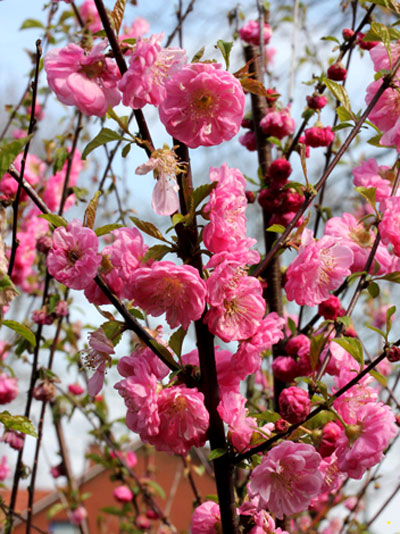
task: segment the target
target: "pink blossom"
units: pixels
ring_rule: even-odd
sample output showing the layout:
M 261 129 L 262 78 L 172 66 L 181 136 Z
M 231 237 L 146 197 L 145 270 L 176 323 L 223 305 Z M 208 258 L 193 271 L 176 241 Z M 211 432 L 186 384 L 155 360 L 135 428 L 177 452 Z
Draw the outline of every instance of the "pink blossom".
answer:
M 307 509 L 313 497 L 319 494 L 322 484 L 322 477 L 318 469 L 321 458 L 312 445 L 285 441 L 280 443 L 267 453 L 263 458 L 260 465 L 253 470 L 248 487 L 250 497 L 260 496 L 259 509 L 266 508 L 280 519 L 285 515 L 291 515 Z
M 80 395 L 84 392 L 84 388 L 79 384 L 75 382 L 76 383 L 69 384 L 68 386 L 68 390 L 71 394 L 76 395 Z
M 328 104 L 328 100 L 325 96 L 318 94 L 320 93 L 315 93 L 311 96 L 307 96 L 306 98 L 308 107 L 314 110 L 319 110 L 326 106 L 327 102 Z
M 159 316 L 166 312 L 166 320 L 172 329 L 181 324 L 186 330 L 191 321 L 198 320 L 201 316 L 205 307 L 206 287 L 205 283 L 200 277 L 197 270 L 188 265 L 179 266 L 169 261 L 155 262 L 151 268 L 147 267 L 138 268 L 132 275 L 132 293 L 135 304 L 154 316 Z
M 336 422 L 330 421 L 323 427 L 321 441 L 319 442 L 317 450 L 323 459 L 324 458 L 330 456 L 336 449 L 337 445 L 337 441 L 342 429 Z
M 282 139 L 287 136 L 293 133 L 295 128 L 295 121 L 291 116 L 289 106 L 280 111 L 273 109 L 269 110 L 264 118 L 260 121 L 260 125 L 265 135 L 270 136 L 277 137 L 278 139 Z
M 5 430 L 3 435 L 1 439 L 2 442 L 6 443 L 12 448 L 19 451 L 23 448 L 25 439 L 25 434 L 16 431 L 10 430 Z
M 168 133 L 191 148 L 217 145 L 232 138 L 238 132 L 244 113 L 245 96 L 240 83 L 233 75 L 221 69 L 220 64 L 193 63 L 185 66 L 171 77 L 166 84 L 166 97 L 159 109 L 161 121 L 167 129 Z
M 216 188 L 211 191 L 209 201 L 204 208 L 204 212 L 209 215 L 210 222 L 205 227 L 203 233 L 203 237 L 205 245 L 210 251 L 215 253 L 222 252 L 230 252 L 235 253 L 239 251 L 248 250 L 256 241 L 246 237 L 246 226 L 247 220 L 245 214 L 247 203 L 246 193 L 245 192 L 246 182 L 241 172 L 237 169 L 228 167 L 225 162 L 220 168 L 210 168 L 210 180 L 218 184 Z M 259 260 L 256 258 L 254 264 Z
M 157 450 L 165 451 L 172 454 L 186 455 L 193 446 L 198 447 L 202 447 L 206 440 L 206 434 L 209 423 L 209 415 L 204 405 L 204 397 L 202 393 L 198 392 L 197 388 L 173 387 L 175 386 L 161 390 L 157 399 L 158 414 L 160 419 L 159 430 L 158 434 L 149 436 L 148 442 L 154 445 Z
M 239 143 L 250 151 L 255 151 L 257 150 L 256 137 L 255 133 L 252 131 L 247 131 L 246 133 L 239 137 Z
M 90 334 L 89 343 L 90 349 L 85 356 L 85 362 L 88 367 L 97 370 L 94 374 L 88 381 L 88 394 L 93 397 L 97 395 L 103 387 L 104 381 L 104 377 L 106 366 L 110 366 L 111 362 L 111 355 L 114 354 L 114 347 L 111 341 L 107 337 L 103 329 L 100 328 Z
M 255 373 L 260 368 L 261 362 L 261 354 L 265 351 L 270 349 L 275 344 L 284 337 L 282 329 L 285 324 L 285 320 L 276 313 L 272 312 L 263 319 L 255 333 L 251 338 L 240 343 L 238 351 L 232 356 L 232 365 L 238 375 L 243 379 L 248 375 Z
M 328 220 L 325 227 L 324 234 L 331 236 L 336 238 L 336 243 L 350 248 L 353 254 L 353 261 L 350 268 L 352 272 L 360 272 L 364 270 L 367 261 L 373 244 L 376 237 L 372 230 L 365 228 L 364 224 L 357 221 L 354 216 L 349 213 L 343 213 L 341 217 L 333 217 Z M 375 259 L 380 266 L 378 273 L 383 275 L 389 268 L 391 259 L 386 248 L 382 245 L 377 248 Z M 372 271 L 377 268 L 373 263 L 370 270 Z
M 117 486 L 113 491 L 113 496 L 118 502 L 123 503 L 129 502 L 132 501 L 133 496 L 132 492 L 129 488 L 129 487 L 125 485 L 120 485 L 122 486 Z
M 160 149 L 153 152 L 150 159 L 145 163 L 136 168 L 135 173 L 141 175 L 146 174 L 152 170 L 157 181 L 153 191 L 152 202 L 152 208 L 157 214 L 167 216 L 171 215 L 178 210 L 179 206 L 178 192 L 179 188 L 176 177 L 177 173 L 182 171 L 174 152 L 165 145 L 163 149 Z
M 108 286 L 118 297 L 123 298 L 128 291 L 117 269 L 113 268 L 112 264 L 108 261 L 108 255 L 106 249 L 102 249 L 101 256 L 105 261 L 101 263 L 99 273 L 107 284 Z M 110 300 L 93 279 L 84 290 L 84 295 L 89 302 L 99 306 L 106 304 L 110 304 Z
M 310 400 L 306 391 L 298 387 L 292 386 L 294 387 L 285 388 L 281 393 L 279 397 L 279 410 L 282 417 L 293 424 L 300 422 L 310 413 Z
M 144 264 L 142 262 L 148 248 L 144 243 L 143 238 L 138 229 L 134 228 L 122 227 L 111 232 L 114 238 L 113 244 L 103 249 L 102 254 L 108 255 L 112 264 L 115 268 L 118 276 L 123 282 L 123 286 L 121 289 L 121 295 L 130 300 L 133 298 L 132 291 L 132 278 L 134 273 L 137 268 Z
M 7 457 L 3 455 L 1 459 L 0 466 L 0 482 L 2 482 L 7 478 L 9 478 L 11 474 L 11 470 L 7 463 Z
M 369 119 L 381 129 L 384 133 L 380 140 L 380 145 L 389 146 L 395 145 L 398 152 L 400 149 L 400 98 L 398 90 L 400 86 L 399 80 L 393 80 L 394 88 L 390 87 L 385 90 L 372 110 L 369 115 Z M 371 83 L 367 88 L 367 93 L 365 99 L 368 105 L 382 84 L 382 79 L 379 80 Z
M 242 40 L 249 44 L 256 46 L 260 46 L 260 29 L 259 22 L 255 20 L 249 20 L 243 27 L 239 29 L 239 35 Z M 267 45 L 271 37 L 272 33 L 271 27 L 266 23 L 264 23 L 263 34 L 264 44 Z
M 305 130 L 305 145 L 312 147 L 322 147 L 329 146 L 333 141 L 336 135 L 332 131 L 331 127 L 314 126 L 314 127 Z
M 3 372 L 0 375 L 0 404 L 6 404 L 14 400 L 18 395 L 19 390 L 18 385 L 18 380 L 16 377 L 12 377 L 7 374 Z
M 61 49 L 53 49 L 44 57 L 44 64 L 50 89 L 55 92 L 58 99 L 64 104 L 77 106 L 80 111 L 86 115 L 104 116 L 108 108 L 116 106 L 120 101 L 120 94 L 117 88 L 118 74 L 117 66 L 112 59 L 107 58 L 101 53 L 106 45 L 105 41 L 94 46 L 88 56 L 83 49 L 72 43 Z
M 212 501 L 206 501 L 196 508 L 193 513 L 192 519 L 191 534 L 215 534 L 217 529 L 220 525 L 221 518 L 220 517 L 220 512 L 219 505 Z
M 394 416 L 389 406 L 382 403 L 370 402 L 360 408 L 357 414 L 357 423 L 349 426 L 345 433 L 344 429 L 338 439 L 336 453 L 338 460 L 338 465 L 340 470 L 348 474 L 351 478 L 360 479 L 368 468 L 372 467 L 382 460 L 383 452 L 387 447 L 391 439 L 397 435 L 397 429 Z
M 362 162 L 361 165 L 354 167 L 352 172 L 354 177 L 354 186 L 361 186 L 367 188 L 376 188 L 376 200 L 380 202 L 385 199 L 389 198 L 392 188 L 392 183 L 394 179 L 394 173 L 389 166 L 383 165 L 379 166 L 377 162 L 374 157 Z
M 138 360 L 146 364 L 149 373 L 154 374 L 156 378 L 160 380 L 166 377 L 169 372 L 168 367 L 155 355 L 153 351 L 146 346 L 140 345 L 128 356 L 122 357 L 118 363 L 118 371 L 122 376 L 127 377 L 134 375 L 136 366 Z M 166 345 L 161 338 L 162 337 L 156 336 L 157 341 L 161 344 Z
M 41 161 L 38 157 L 32 154 L 28 154 L 26 161 L 24 173 L 24 178 L 33 186 L 37 185 L 45 170 L 45 163 Z M 0 192 L 2 197 L 13 199 L 17 193 L 18 183 L 16 179 L 6 172 L 0 180 Z M 13 163 L 16 169 L 20 173 L 21 171 L 21 163 L 23 156 L 22 152 L 16 158 Z M 22 190 L 21 195 L 21 200 L 27 200 L 27 194 Z
M 126 420 L 127 427 L 134 432 L 139 433 L 142 440 L 147 441 L 152 436 L 158 434 L 160 421 L 158 411 L 157 400 L 159 385 L 156 377 L 151 371 L 147 363 L 138 358 L 135 364 L 133 374 L 121 381 L 115 384 L 114 387 L 123 398 L 128 409 Z
M 137 110 L 148 104 L 158 106 L 162 103 L 166 96 L 166 91 L 165 84 L 170 76 L 184 65 L 186 58 L 184 50 L 177 48 L 163 49 L 161 45 L 163 34 L 154 34 L 148 39 L 139 38 L 130 59 L 128 70 L 124 74 L 118 86 L 123 95 L 123 104 Z
M 101 261 L 101 256 L 97 253 L 98 245 L 98 239 L 94 231 L 86 227 L 82 227 L 82 223 L 78 219 L 74 219 L 67 227 L 60 227 L 56 228 L 53 234 L 53 242 L 47 258 L 47 267 L 50 273 L 56 280 L 73 289 L 85 289 L 97 274 L 97 270 Z
M 347 70 L 341 62 L 337 62 L 333 64 L 327 69 L 327 77 L 332 80 L 339 81 L 344 81 L 346 77 L 347 73 Z
M 132 451 L 115 451 L 117 452 L 111 451 L 110 454 L 111 458 L 113 458 L 117 457 L 124 461 L 128 466 L 131 470 L 132 469 L 136 466 L 138 460 L 136 454 Z
M 322 534 L 341 534 L 342 532 L 343 522 L 341 518 L 336 517 L 331 519 L 330 518 L 328 526 L 323 529 L 321 533 Z
M 43 193 L 43 200 L 51 211 L 56 212 L 59 210 L 64 187 L 68 164 L 68 159 L 64 164 L 62 169 L 50 177 L 45 185 Z M 83 168 L 83 164 L 79 150 L 75 150 L 72 160 L 69 176 L 68 187 L 73 187 L 76 185 L 79 175 Z M 69 194 L 67 189 L 67 197 L 64 206 L 64 213 L 73 206 L 75 201 L 75 194 Z
M 88 514 L 86 508 L 81 505 L 74 509 L 76 510 L 71 511 L 69 519 L 72 524 L 77 526 L 81 524 L 86 518 Z
M 399 233 L 400 225 L 400 197 L 388 198 L 384 203 L 384 208 L 382 220 L 378 226 L 380 234 L 382 238 L 382 242 L 387 245 L 392 245 L 394 254 L 400 257 L 400 231 Z
M 323 236 L 320 240 L 315 241 L 310 230 L 304 229 L 302 236 L 302 241 L 297 258 L 289 265 L 286 275 L 287 279 L 285 290 L 289 300 L 295 300 L 297 304 L 311 306 L 318 304 L 329 297 L 329 292 L 339 287 L 344 278 L 350 274 L 350 267 L 353 261 L 353 254 L 350 248 L 337 244 L 337 240 L 330 236 Z
M 341 303 L 338 297 L 334 295 L 330 295 L 327 299 L 321 302 L 318 307 L 318 314 L 325 318 L 323 319 L 336 321 L 337 318 L 345 315 L 345 311 L 341 304 Z
M 142 17 L 136 17 L 130 26 L 124 26 L 123 28 L 124 34 L 119 36 L 119 40 L 122 41 L 126 39 L 136 39 L 142 36 L 150 31 L 150 25 L 148 21 Z
M 217 303 L 212 294 L 209 290 L 209 302 L 215 302 L 215 305 L 211 306 L 204 319 L 212 333 L 220 337 L 223 341 L 242 340 L 249 338 L 255 334 L 262 320 L 265 313 L 265 302 L 262 296 L 262 288 L 260 283 L 256 278 L 249 276 L 242 276 L 237 281 L 233 281 L 231 288 L 226 284 L 223 302 Z
M 103 28 L 99 14 L 94 0 L 85 0 L 80 8 L 80 12 L 82 19 L 84 22 L 86 27 L 93 33 L 99 32 Z

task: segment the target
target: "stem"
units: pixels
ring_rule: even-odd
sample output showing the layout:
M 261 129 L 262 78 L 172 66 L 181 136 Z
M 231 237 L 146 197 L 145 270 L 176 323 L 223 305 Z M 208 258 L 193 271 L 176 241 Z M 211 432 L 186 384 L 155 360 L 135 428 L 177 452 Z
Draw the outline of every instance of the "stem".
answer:
M 8 275 L 11 277 L 15 260 L 18 245 L 17 236 L 17 230 L 19 206 L 22 188 L 21 182 L 19 183 L 15 199 L 13 203 L 13 216 L 12 239 L 12 245 L 8 269 Z M 28 136 L 32 134 L 36 123 L 35 114 L 37 91 L 39 72 L 40 60 L 42 52 L 40 38 L 36 42 L 36 57 L 34 79 L 32 82 L 32 100 L 30 120 L 28 131 Z M 25 167 L 30 145 L 30 140 L 26 143 L 21 163 L 21 170 L 20 172 L 22 179 L 24 175 Z
M 166 42 L 165 47 L 168 47 L 171 43 L 175 36 L 177 32 L 179 32 L 182 25 L 185 20 L 189 14 L 193 9 L 195 1 L 196 0 L 191 0 L 186 9 L 184 14 L 182 15 L 181 16 L 177 25 L 172 32 L 168 37 Z
M 82 113 L 78 111 L 77 116 L 77 123 L 73 139 L 71 150 L 68 157 L 67 167 L 64 180 L 62 193 L 59 210 L 59 215 L 62 215 L 67 197 L 67 192 L 69 180 L 71 172 L 74 154 L 76 150 L 77 143 L 81 129 L 81 125 Z

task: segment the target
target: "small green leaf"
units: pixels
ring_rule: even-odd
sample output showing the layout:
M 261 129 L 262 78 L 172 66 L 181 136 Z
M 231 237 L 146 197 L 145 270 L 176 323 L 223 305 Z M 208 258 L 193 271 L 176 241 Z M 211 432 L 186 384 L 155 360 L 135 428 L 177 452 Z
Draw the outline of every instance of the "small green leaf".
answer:
M 314 371 L 318 365 L 320 354 L 324 345 L 326 341 L 324 334 L 319 334 L 311 338 L 310 355 L 310 361 L 311 369 Z
M 218 40 L 217 43 L 216 48 L 218 48 L 221 52 L 226 64 L 226 70 L 229 70 L 230 62 L 230 53 L 233 46 L 233 42 L 227 42 L 222 40 Z
M 20 28 L 20 30 L 32 28 L 44 28 L 44 27 L 43 23 L 38 20 L 29 18 L 30 19 L 26 19 L 22 24 Z
M 168 342 L 168 344 L 178 357 L 179 358 L 181 357 L 182 347 L 184 339 L 186 335 L 187 331 L 181 326 L 179 329 L 172 334 Z
M 386 335 L 388 336 L 391 330 L 392 326 L 392 317 L 396 311 L 396 306 L 392 306 L 387 310 L 386 315 Z
M 375 282 L 370 282 L 367 288 L 368 292 L 372 298 L 375 298 L 379 296 L 380 290 L 379 285 Z
M 107 506 L 103 507 L 99 510 L 107 514 L 114 515 L 119 517 L 123 517 L 125 514 L 125 512 L 121 508 L 113 506 Z
M 150 479 L 146 479 L 146 485 L 150 486 L 154 491 L 161 499 L 165 499 L 166 496 L 164 491 L 162 487 L 156 482 L 155 481 Z
M 81 156 L 82 160 L 86 159 L 87 156 L 95 149 L 109 142 L 124 139 L 120 134 L 108 128 L 103 128 L 95 137 L 94 139 L 87 144 Z
M 204 55 L 205 47 L 204 45 L 199 51 L 195 53 L 195 54 L 191 60 L 191 63 L 195 63 L 199 62 L 203 55 Z
M 177 365 L 171 354 L 167 348 L 159 343 L 154 339 L 150 339 L 150 344 L 161 353 L 165 360 L 172 364 L 173 366 Z
M 252 415 L 258 420 L 260 420 L 266 423 L 270 423 L 270 422 L 274 423 L 281 418 L 280 414 L 272 410 L 268 409 L 259 414 L 257 413 Z
M 347 91 L 344 86 L 333 81 L 327 78 L 324 78 L 323 81 L 326 86 L 336 99 L 341 103 L 343 107 L 351 116 L 353 119 L 353 113 L 352 115 L 350 100 Z
M 342 324 L 347 328 L 351 326 L 351 318 L 348 316 L 343 316 L 341 317 L 337 317 L 336 321 L 338 324 Z
M 289 316 L 287 320 L 288 326 L 288 327 L 292 335 L 296 335 L 297 331 L 297 327 L 295 321 L 290 317 Z
M 0 147 L 0 178 L 7 172 L 10 165 L 22 151 L 27 142 L 29 141 L 32 135 L 13 141 Z
M 124 323 L 117 321 L 111 320 L 104 323 L 100 325 L 105 334 L 108 340 L 111 341 L 114 347 L 118 344 L 121 339 L 123 333 L 125 329 Z
M 210 452 L 208 457 L 209 461 L 212 461 L 223 456 L 227 453 L 227 450 L 222 448 L 216 448 L 218 449 L 214 449 Z
M 336 419 L 335 414 L 328 410 L 323 410 L 317 414 L 304 424 L 304 426 L 310 430 L 322 428 L 325 424 Z
M 176 226 L 177 224 L 184 223 L 186 220 L 186 216 L 180 213 L 176 213 L 172 216 L 172 220 L 173 226 Z
M 57 503 L 53 505 L 52 505 L 48 511 L 47 512 L 47 517 L 48 519 L 52 519 L 54 517 L 62 511 L 68 507 L 67 503 Z
M 107 234 L 114 230 L 121 228 L 124 225 L 117 223 L 111 223 L 113 224 L 108 224 L 100 227 L 95 230 L 96 235 L 99 237 Z
M 340 44 L 340 42 L 336 37 L 332 36 L 328 35 L 330 36 L 325 36 L 321 37 L 321 41 L 322 40 L 332 41 L 337 43 Z
M 205 184 L 201 185 L 194 190 L 193 195 L 193 204 L 195 210 L 199 204 L 206 198 L 207 198 L 213 189 L 217 186 L 218 182 L 214 182 L 210 184 Z
M 67 220 L 60 216 L 56 214 L 41 214 L 37 216 L 46 220 L 52 224 L 55 228 L 62 226 L 66 227 L 68 224 Z
M 337 107 L 336 112 L 340 121 L 343 122 L 353 120 L 353 116 L 343 105 Z
M 66 160 L 68 156 L 68 150 L 64 147 L 59 147 L 55 152 L 54 157 L 53 168 L 53 172 L 54 174 L 61 170 L 63 167 Z
M 381 330 L 371 325 L 368 325 L 367 323 L 366 327 L 382 336 L 386 341 L 387 335 Z
M 374 377 L 374 378 L 378 383 L 384 387 L 388 386 L 387 385 L 387 378 L 376 370 L 371 370 L 369 373 L 370 375 Z
M 384 24 L 376 22 L 372 22 L 371 27 L 364 38 L 367 41 L 375 41 L 377 40 L 383 42 L 384 45 L 389 58 L 389 62 L 391 66 L 392 61 L 391 54 L 391 39 L 390 34 L 388 28 Z
M 37 438 L 37 433 L 35 428 L 31 421 L 27 417 L 20 415 L 11 415 L 8 411 L 4 411 L 0 413 L 0 422 L 7 428 L 19 432 L 30 435 Z
M 173 250 L 172 248 L 166 245 L 154 245 L 147 250 L 144 257 L 143 256 L 143 261 L 145 264 L 148 260 L 152 259 L 157 261 L 161 259 L 167 254 Z
M 134 308 L 129 308 L 129 310 L 128 310 L 131 315 L 140 320 L 144 320 L 145 318 L 141 310 Z
M 373 188 L 367 188 L 360 186 L 355 188 L 355 191 L 361 194 L 374 209 L 375 209 L 376 205 L 376 188 L 372 187 Z
M 129 153 L 131 149 L 131 143 L 127 143 L 123 148 L 121 153 L 123 158 L 125 158 Z
M 400 284 L 400 272 L 398 271 L 390 273 L 375 279 L 378 280 L 384 280 L 395 283 Z
M 361 343 L 357 338 L 349 337 L 344 337 L 337 339 L 331 340 L 336 343 L 346 350 L 349 354 L 353 356 L 360 365 L 360 367 L 363 367 L 364 363 L 363 349 Z
M 138 218 L 131 216 L 130 218 L 133 223 L 141 230 L 147 234 L 162 241 L 167 242 L 167 240 L 165 239 L 160 231 L 155 225 L 149 222 L 144 221 Z
M 398 15 L 400 15 L 400 2 L 396 0 L 368 0 L 372 3 L 386 8 L 392 11 Z
M 35 336 L 31 330 L 26 326 L 20 323 L 13 320 L 3 320 L 1 324 L 15 331 L 19 335 L 28 341 L 33 348 L 36 346 L 36 340 Z
M 278 233 L 282 233 L 285 231 L 285 227 L 279 224 L 274 224 L 270 226 L 266 229 L 266 231 L 271 232 Z

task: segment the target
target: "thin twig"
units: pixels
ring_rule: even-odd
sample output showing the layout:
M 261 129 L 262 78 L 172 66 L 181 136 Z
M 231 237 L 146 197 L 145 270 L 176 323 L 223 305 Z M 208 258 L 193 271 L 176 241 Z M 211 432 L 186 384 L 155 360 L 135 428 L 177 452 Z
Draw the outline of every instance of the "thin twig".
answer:
M 168 37 L 166 42 L 165 47 L 168 47 L 171 43 L 175 36 L 177 32 L 179 32 L 182 25 L 189 14 L 193 9 L 194 4 L 196 0 L 191 0 L 186 9 L 184 14 L 180 18 L 179 22 L 172 32 Z

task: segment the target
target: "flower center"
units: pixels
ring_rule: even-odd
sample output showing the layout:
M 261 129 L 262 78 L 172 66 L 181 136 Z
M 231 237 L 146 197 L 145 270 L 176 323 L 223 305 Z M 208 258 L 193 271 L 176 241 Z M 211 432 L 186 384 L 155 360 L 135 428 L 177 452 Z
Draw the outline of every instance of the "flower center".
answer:
M 369 231 L 368 231 L 364 228 L 361 226 L 357 228 L 353 228 L 350 233 L 350 237 L 361 246 L 364 248 L 367 248 L 373 245 L 372 244 L 373 239 Z
M 90 79 L 92 79 L 100 77 L 103 72 L 104 68 L 104 62 L 103 60 L 99 60 L 89 65 L 81 65 L 79 72 L 83 72 Z
M 66 252 L 66 257 L 69 263 L 69 264 L 73 266 L 76 262 L 76 261 L 82 257 L 82 251 L 81 251 L 77 249 L 71 249 Z

